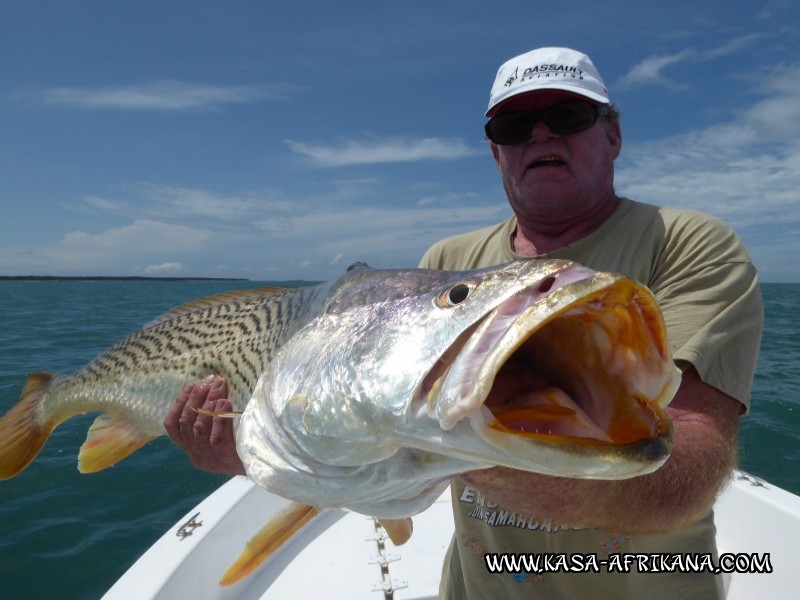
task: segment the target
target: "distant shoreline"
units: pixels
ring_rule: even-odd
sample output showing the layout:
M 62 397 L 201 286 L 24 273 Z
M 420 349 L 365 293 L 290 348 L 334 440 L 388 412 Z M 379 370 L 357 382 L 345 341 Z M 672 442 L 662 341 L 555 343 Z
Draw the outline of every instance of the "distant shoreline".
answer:
M 137 276 L 38 276 L 34 275 L 18 276 L 4 276 L 0 275 L 0 281 L 158 281 L 166 282 L 171 281 L 250 281 L 249 279 L 243 278 L 196 277 L 159 277 Z

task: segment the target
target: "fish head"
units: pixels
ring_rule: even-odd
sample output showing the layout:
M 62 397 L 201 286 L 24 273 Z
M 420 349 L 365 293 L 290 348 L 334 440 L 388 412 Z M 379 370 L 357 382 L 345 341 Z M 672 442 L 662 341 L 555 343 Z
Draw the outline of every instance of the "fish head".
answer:
M 503 298 L 451 345 L 427 374 L 412 404 L 437 421 L 441 429 L 451 433 L 455 445 L 473 446 L 496 464 L 545 474 L 594 479 L 619 479 L 650 473 L 666 461 L 673 444 L 672 426 L 665 409 L 680 385 L 681 374 L 672 361 L 664 322 L 654 297 L 646 287 L 623 275 L 593 271 L 577 264 L 551 261 L 523 261 L 508 265 L 526 285 Z M 502 285 L 488 272 L 481 286 Z M 473 436 L 495 447 L 503 457 L 486 450 Z

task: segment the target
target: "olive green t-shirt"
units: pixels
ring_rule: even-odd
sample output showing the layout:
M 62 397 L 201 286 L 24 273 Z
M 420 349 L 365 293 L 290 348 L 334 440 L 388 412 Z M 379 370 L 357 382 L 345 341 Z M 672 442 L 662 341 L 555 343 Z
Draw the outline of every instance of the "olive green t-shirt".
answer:
M 646 285 L 653 291 L 664 316 L 674 360 L 680 366 L 693 365 L 704 382 L 739 400 L 747 411 L 761 334 L 763 309 L 756 271 L 739 238 L 722 222 L 698 211 L 668 209 L 623 199 L 611 217 L 594 232 L 573 244 L 537 258 L 570 259 L 597 270 L 620 272 Z M 615 532 L 572 528 L 508 512 L 458 479 L 451 483 L 456 530 L 444 567 L 440 598 L 452 599 L 581 598 L 722 598 L 721 580 L 712 573 L 650 572 L 640 574 L 632 564 L 626 573 L 601 567 L 601 572 L 537 572 L 525 569 L 510 573 L 489 573 L 484 556 L 488 553 L 529 553 L 556 559 L 559 555 L 601 561 L 613 554 L 671 554 L 700 559 L 705 552 L 716 556 L 713 514 L 684 529 L 670 534 L 623 536 Z M 421 259 L 421 268 L 463 270 L 493 265 L 524 257 L 514 253 L 511 242 L 517 219 L 513 217 L 501 224 L 446 239 L 434 244 Z

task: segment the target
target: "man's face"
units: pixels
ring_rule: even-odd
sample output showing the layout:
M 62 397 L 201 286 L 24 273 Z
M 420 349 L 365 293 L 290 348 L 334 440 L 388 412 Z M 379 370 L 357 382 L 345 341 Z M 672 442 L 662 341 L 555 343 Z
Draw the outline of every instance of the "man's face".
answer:
M 529 140 L 515 145 L 491 146 L 511 206 L 521 220 L 557 228 L 561 225 L 567 226 L 584 215 L 589 214 L 615 199 L 613 187 L 613 163 L 621 150 L 621 133 L 618 122 L 609 124 L 601 117 L 590 129 L 575 134 L 559 135 L 552 133 L 543 122 L 536 122 Z M 519 111 L 539 111 L 559 103 L 577 99 L 574 95 L 553 91 L 541 91 L 515 97 L 500 106 L 496 114 Z

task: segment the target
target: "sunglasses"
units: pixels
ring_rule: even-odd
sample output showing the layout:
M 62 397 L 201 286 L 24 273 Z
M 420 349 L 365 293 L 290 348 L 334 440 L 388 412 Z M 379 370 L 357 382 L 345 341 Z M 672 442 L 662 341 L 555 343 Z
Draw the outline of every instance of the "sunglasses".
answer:
M 486 137 L 497 145 L 510 145 L 522 143 L 529 139 L 535 125 L 538 121 L 542 121 L 552 133 L 559 135 L 565 135 L 577 133 L 589 129 L 597 122 L 598 116 L 605 116 L 609 114 L 607 106 L 599 106 L 583 101 L 577 100 L 557 104 L 540 111 L 512 112 L 501 114 L 491 118 L 485 126 Z

